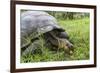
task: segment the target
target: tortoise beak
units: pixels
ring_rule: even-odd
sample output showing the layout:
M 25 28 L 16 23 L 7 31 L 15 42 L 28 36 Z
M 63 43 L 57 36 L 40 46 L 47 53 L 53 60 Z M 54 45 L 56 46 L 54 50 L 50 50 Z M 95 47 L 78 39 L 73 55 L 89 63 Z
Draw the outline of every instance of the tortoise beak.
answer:
M 69 49 L 73 48 L 73 44 L 66 39 L 66 45 Z
M 73 44 L 69 43 L 71 44 L 67 45 L 69 49 L 72 48 L 73 48 Z
M 66 46 L 67 48 L 66 47 L 66 52 L 70 54 L 73 54 L 74 48 L 73 44 L 68 41 L 66 44 L 67 44 Z

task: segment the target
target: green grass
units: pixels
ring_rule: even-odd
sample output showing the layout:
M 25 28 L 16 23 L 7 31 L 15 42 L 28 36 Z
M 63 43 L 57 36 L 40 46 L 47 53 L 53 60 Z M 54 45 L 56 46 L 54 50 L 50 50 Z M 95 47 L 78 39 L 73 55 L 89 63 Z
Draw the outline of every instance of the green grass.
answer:
M 74 45 L 75 49 L 74 47 L 74 52 L 72 56 L 71 55 L 71 59 L 76 60 L 90 59 L 89 58 L 89 28 L 90 30 L 89 26 L 90 22 L 89 23 L 89 18 L 84 18 L 84 19 L 70 20 L 64 21 L 66 20 L 60 21 L 58 22 L 62 25 L 59 26 L 62 26 L 65 30 L 66 28 L 66 30 L 70 37 L 70 39 Z
M 63 50 L 53 51 L 48 48 L 46 48 L 42 46 L 42 48 L 43 52 L 41 54 L 40 52 L 33 54 L 29 54 L 26 56 L 21 56 L 21 63 L 34 62 L 39 62 L 54 61 L 62 61 L 77 60 L 85 60 L 89 59 L 89 25 L 90 23 L 89 18 L 82 18 L 84 19 L 69 20 L 58 20 L 59 23 L 62 28 L 64 28 L 69 35 L 70 38 L 69 39 L 73 44 L 74 45 L 74 49 L 73 54 L 70 55 L 68 54 Z

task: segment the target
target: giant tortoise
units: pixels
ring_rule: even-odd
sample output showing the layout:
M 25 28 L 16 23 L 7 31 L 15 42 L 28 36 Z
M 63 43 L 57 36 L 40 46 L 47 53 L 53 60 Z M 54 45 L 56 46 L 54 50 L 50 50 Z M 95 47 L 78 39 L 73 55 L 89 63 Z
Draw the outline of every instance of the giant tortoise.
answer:
M 25 55 L 29 53 L 30 52 L 34 54 L 34 50 L 39 49 L 37 48 L 42 48 L 43 46 L 47 47 L 51 49 L 59 49 L 57 48 L 61 49 L 61 48 L 65 50 L 66 52 L 66 50 L 70 50 L 73 46 L 71 42 L 70 43 L 68 39 L 69 37 L 68 35 L 63 28 L 61 28 L 57 22 L 57 20 L 52 16 L 46 12 L 42 11 L 23 11 L 25 12 L 21 12 L 21 21 L 20 19 L 21 25 L 21 51 L 23 55 Z M 43 42 L 41 42 L 41 37 L 42 39 Z M 40 45 L 43 44 L 42 46 Z

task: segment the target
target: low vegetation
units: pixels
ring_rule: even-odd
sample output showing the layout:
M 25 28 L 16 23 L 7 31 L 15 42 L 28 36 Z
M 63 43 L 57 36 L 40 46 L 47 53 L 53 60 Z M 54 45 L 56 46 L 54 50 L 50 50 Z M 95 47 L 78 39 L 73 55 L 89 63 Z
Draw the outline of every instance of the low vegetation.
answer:
M 59 50 L 59 49 L 56 51 L 50 50 L 50 49 L 43 46 L 42 45 L 41 51 L 42 49 L 42 54 L 38 49 L 37 52 L 33 54 L 29 54 L 26 56 L 21 56 L 21 63 L 34 62 L 39 62 L 54 61 L 62 61 L 77 60 L 85 60 L 89 59 L 89 32 L 90 34 L 89 29 L 89 23 L 90 25 L 89 17 L 82 17 L 84 18 L 76 19 L 70 19 L 72 20 L 68 19 L 58 19 L 58 22 L 62 28 L 64 28 L 69 35 L 70 38 L 68 39 L 73 43 L 74 47 L 74 50 L 72 54 L 71 55 L 67 53 L 63 50 Z

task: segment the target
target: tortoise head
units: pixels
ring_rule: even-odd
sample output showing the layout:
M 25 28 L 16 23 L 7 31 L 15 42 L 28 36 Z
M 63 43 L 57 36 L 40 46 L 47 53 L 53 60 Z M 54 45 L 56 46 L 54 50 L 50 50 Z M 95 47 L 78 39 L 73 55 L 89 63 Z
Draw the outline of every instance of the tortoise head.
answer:
M 62 32 L 52 31 L 48 33 L 51 35 L 48 36 L 49 40 L 53 46 L 55 46 L 59 48 L 60 50 L 61 48 L 67 51 L 72 51 L 73 49 L 73 44 L 69 41 L 69 37 L 67 33 L 66 32 Z
M 71 54 L 72 54 L 73 50 L 73 44 L 70 42 L 68 42 L 70 41 L 64 38 L 59 38 L 58 41 L 58 46 L 59 48 L 63 48 L 63 49 Z

